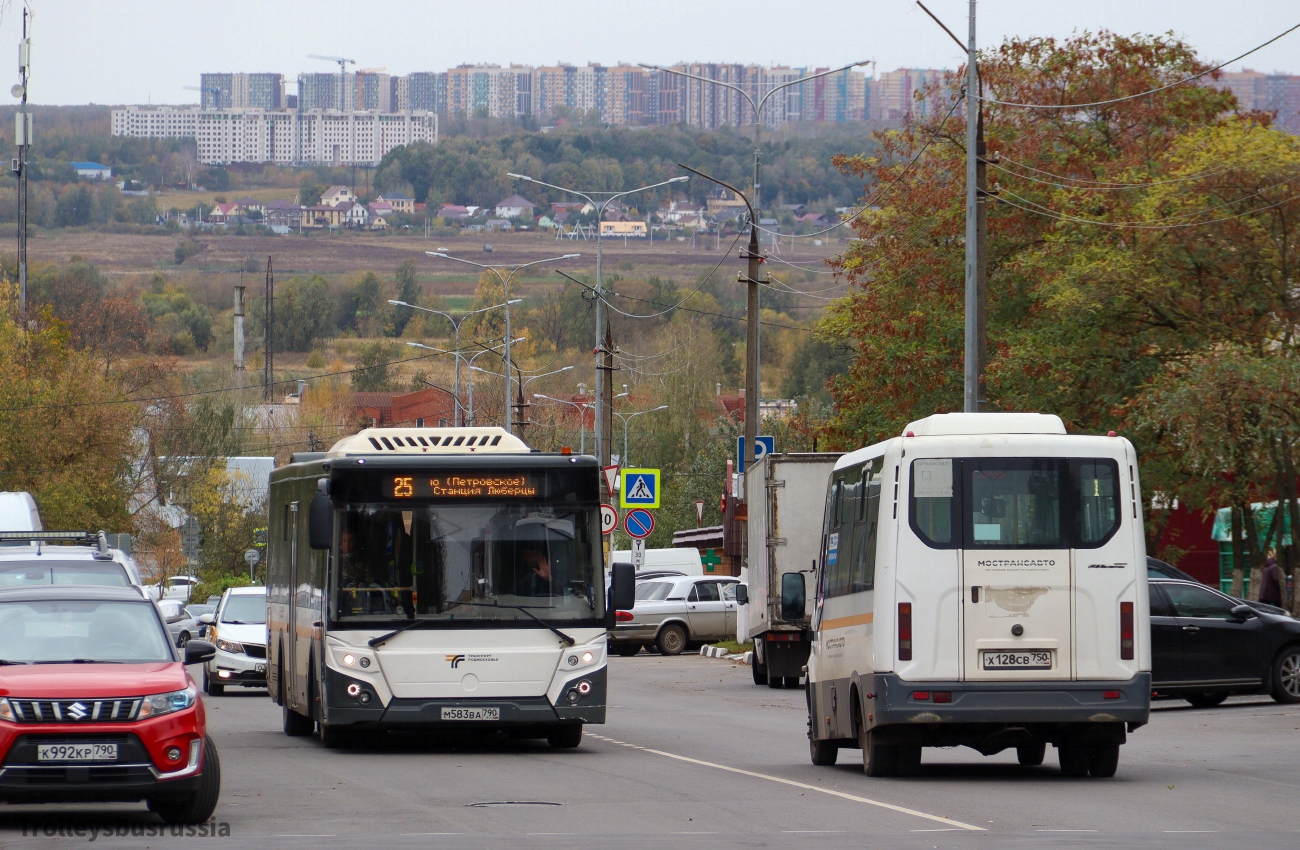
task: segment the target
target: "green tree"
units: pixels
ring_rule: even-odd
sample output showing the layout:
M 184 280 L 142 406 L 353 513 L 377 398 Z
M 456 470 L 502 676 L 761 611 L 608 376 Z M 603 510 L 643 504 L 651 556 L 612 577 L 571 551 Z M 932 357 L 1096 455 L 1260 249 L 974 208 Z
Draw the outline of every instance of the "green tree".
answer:
M 313 275 L 310 279 L 294 278 L 282 285 L 278 285 L 275 295 L 275 318 L 274 329 L 275 351 L 309 351 L 318 340 L 328 338 L 334 326 L 334 306 L 326 280 L 321 275 Z M 253 299 L 251 312 L 259 324 L 265 325 L 265 307 L 262 299 Z
M 351 384 L 354 391 L 393 391 L 396 387 L 396 370 L 391 364 L 401 355 L 400 347 L 392 343 L 377 340 L 360 345 L 357 350 L 355 366 L 351 376 Z

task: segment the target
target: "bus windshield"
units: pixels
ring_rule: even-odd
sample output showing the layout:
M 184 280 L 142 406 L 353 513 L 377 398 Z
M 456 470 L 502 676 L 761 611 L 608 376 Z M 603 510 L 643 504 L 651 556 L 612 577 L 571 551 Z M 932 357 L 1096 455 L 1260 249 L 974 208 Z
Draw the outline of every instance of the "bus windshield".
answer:
M 529 613 L 549 623 L 575 623 L 603 617 L 604 601 L 599 534 L 594 508 L 542 506 L 511 501 L 445 504 L 352 504 L 340 512 L 332 615 L 340 623 L 374 620 L 395 621 L 431 618 L 449 623 L 497 621 L 515 626 L 535 622 Z

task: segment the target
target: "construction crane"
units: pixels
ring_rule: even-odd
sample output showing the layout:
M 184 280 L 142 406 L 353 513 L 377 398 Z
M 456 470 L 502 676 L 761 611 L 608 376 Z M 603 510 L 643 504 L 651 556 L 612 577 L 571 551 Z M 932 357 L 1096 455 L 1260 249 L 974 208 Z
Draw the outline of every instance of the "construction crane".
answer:
M 183 86 L 182 88 L 186 90 L 200 92 L 202 102 L 202 93 L 213 92 L 215 95 L 213 108 L 221 108 L 221 96 L 227 94 L 222 88 L 214 86 Z
M 345 110 L 344 90 L 345 86 L 346 64 L 357 64 L 355 60 L 342 57 L 318 55 L 308 55 L 307 58 L 335 62 L 339 64 L 340 70 L 339 93 L 339 108 L 341 112 Z

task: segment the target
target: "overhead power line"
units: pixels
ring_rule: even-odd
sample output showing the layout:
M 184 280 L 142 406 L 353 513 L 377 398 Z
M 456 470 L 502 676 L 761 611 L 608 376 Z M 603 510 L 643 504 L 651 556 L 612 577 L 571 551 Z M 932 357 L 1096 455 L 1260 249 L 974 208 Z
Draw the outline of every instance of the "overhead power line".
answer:
M 1095 102 L 1066 104 L 1043 104 L 1003 101 L 992 98 L 974 95 L 980 100 L 986 103 L 1009 107 L 1051 110 L 1077 110 L 1110 105 L 1160 93 L 1197 80 L 1236 62 L 1270 45 L 1300 28 L 1299 22 L 1265 42 L 1237 56 L 1218 65 L 1164 86 L 1138 93 Z

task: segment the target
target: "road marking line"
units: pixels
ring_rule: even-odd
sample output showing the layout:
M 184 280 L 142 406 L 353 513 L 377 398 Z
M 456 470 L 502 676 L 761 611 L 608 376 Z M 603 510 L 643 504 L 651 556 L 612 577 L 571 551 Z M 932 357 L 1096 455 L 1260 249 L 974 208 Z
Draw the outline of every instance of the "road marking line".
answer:
M 273 837 L 337 837 L 333 834 L 278 834 Z
M 864 797 L 775 776 L 691 758 L 646 747 L 639 747 L 644 752 L 700 766 L 708 767 L 829 795 L 948 825 L 955 828 L 970 831 L 986 831 L 983 827 L 976 826 L 948 818 Z M 613 742 L 613 740 L 592 734 L 590 737 Z
M 440 835 L 444 836 L 459 835 L 462 833 L 452 832 L 422 832 L 420 833 L 413 833 L 399 834 L 403 837 L 426 836 L 435 836 Z
M 1096 829 L 1039 829 L 1035 831 L 1046 833 L 1094 833 L 1100 831 Z
M 1165 834 L 1217 834 L 1218 830 L 1165 830 Z
M 918 833 L 928 833 L 947 832 L 964 831 L 957 828 L 928 828 L 926 829 L 913 829 L 909 832 Z

